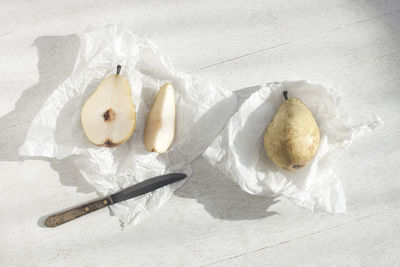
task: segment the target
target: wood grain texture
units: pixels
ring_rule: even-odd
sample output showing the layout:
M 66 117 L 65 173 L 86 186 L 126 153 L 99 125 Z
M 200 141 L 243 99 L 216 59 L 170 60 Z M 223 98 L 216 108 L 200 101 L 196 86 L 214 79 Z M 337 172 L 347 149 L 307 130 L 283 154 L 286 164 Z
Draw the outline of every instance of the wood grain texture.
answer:
M 107 197 L 87 203 L 81 205 L 67 210 L 59 213 L 57 213 L 46 218 L 44 224 L 49 227 L 55 227 L 72 220 L 76 219 L 81 216 L 86 215 L 101 208 L 108 206 L 113 204 L 111 197 Z
M 47 0 L 38 2 L 22 1 L 0 2 L 0 145 L 0 201 L 7 204 L 0 207 L 0 236 L 0 266 L 7 266 L 161 266 L 273 266 L 398 266 L 400 262 L 400 179 L 400 116 L 400 2 L 396 0 L 356 1 L 337 0 L 309 1 L 272 0 L 222 1 L 68 1 L 61 3 Z M 149 38 L 171 57 L 178 69 L 219 82 L 230 91 L 274 81 L 306 79 L 317 81 L 346 93 L 342 103 L 347 110 L 367 109 L 376 112 L 385 123 L 374 132 L 359 138 L 337 163 L 336 172 L 344 183 L 349 212 L 344 215 L 313 213 L 296 207 L 283 198 L 267 198 L 245 194 L 228 178 L 201 158 L 195 162 L 193 176 L 173 198 L 148 220 L 120 231 L 117 218 L 104 209 L 55 229 L 44 227 L 38 219 L 45 214 L 65 208 L 65 203 L 80 203 L 97 197 L 95 192 L 73 167 L 71 159 L 57 160 L 19 158 L 17 152 L 32 119 L 53 89 L 71 73 L 80 42 L 79 35 L 90 24 L 122 23 L 139 35 Z

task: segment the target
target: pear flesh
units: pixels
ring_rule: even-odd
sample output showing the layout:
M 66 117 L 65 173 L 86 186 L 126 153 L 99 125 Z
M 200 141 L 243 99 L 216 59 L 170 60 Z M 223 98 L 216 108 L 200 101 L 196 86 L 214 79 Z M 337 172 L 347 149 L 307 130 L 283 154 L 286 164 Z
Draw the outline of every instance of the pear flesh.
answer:
M 267 154 L 274 163 L 283 169 L 291 171 L 301 168 L 306 165 L 308 161 L 314 157 L 318 147 L 320 139 L 320 134 L 318 126 L 312 114 L 305 104 L 299 98 L 287 98 L 287 93 L 285 90 L 284 94 L 285 100 L 283 104 L 282 104 L 268 127 L 264 136 L 264 147 Z
M 94 145 L 111 147 L 119 145 L 128 140 L 134 132 L 136 125 L 136 116 L 135 107 L 132 99 L 131 90 L 128 80 L 120 74 L 121 65 L 117 66 L 117 74 L 110 75 L 103 80 L 95 91 L 88 99 L 82 108 L 81 117 L 81 122 L 85 135 Z
M 170 146 L 174 138 L 175 132 L 175 93 L 172 84 L 166 82 L 160 89 L 156 97 L 148 117 L 144 132 L 144 141 L 145 147 L 147 151 L 152 152 L 162 153 L 166 151 Z

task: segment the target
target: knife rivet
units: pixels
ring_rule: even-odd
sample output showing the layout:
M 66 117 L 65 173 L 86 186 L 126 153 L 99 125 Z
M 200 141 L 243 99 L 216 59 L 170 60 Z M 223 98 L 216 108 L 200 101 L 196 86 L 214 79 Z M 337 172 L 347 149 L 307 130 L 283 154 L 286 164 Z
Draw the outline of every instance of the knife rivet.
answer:
M 85 207 L 85 211 L 88 212 L 89 211 L 89 207 Z
M 106 204 L 109 202 L 106 200 L 104 200 L 103 203 Z

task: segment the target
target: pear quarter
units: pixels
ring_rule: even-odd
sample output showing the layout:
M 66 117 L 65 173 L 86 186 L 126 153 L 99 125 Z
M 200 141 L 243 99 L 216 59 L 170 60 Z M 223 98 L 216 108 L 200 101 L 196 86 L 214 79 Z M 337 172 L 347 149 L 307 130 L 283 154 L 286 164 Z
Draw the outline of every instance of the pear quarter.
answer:
M 152 152 L 162 153 L 166 151 L 170 146 L 174 138 L 175 132 L 175 119 L 176 115 L 175 98 L 175 93 L 172 84 L 168 83 L 161 87 L 156 97 L 149 114 L 148 117 L 144 133 L 144 143 L 147 151 Z

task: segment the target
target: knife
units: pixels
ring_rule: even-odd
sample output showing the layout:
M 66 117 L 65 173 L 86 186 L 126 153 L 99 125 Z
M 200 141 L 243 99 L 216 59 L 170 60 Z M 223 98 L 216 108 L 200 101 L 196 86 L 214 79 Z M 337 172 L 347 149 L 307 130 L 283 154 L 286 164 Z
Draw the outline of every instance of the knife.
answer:
M 183 173 L 172 173 L 152 178 L 129 187 L 119 192 L 103 198 L 70 209 L 50 216 L 46 218 L 44 224 L 49 227 L 55 227 L 84 215 L 88 214 L 92 212 L 110 205 L 132 198 L 142 195 L 183 179 L 187 177 L 187 175 Z

